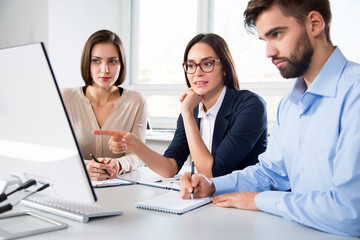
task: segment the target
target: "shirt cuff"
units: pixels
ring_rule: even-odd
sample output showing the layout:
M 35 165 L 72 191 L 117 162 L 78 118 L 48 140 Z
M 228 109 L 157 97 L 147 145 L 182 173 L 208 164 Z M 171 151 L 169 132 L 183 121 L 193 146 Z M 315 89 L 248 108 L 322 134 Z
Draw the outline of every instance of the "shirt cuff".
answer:
M 217 196 L 223 194 L 233 192 L 235 191 L 233 187 L 230 188 L 229 186 L 234 185 L 229 183 L 229 177 L 225 175 L 225 176 L 213 178 L 211 180 L 213 183 L 215 187 L 215 192 L 213 195 L 213 196 Z
M 120 168 L 121 166 L 120 172 L 119 170 L 118 175 L 125 173 L 130 171 L 130 167 L 128 163 L 129 162 L 124 161 L 124 159 L 118 158 L 116 159 L 114 159 L 118 162 L 119 166 Z
M 277 206 L 278 206 L 279 202 L 287 192 L 277 191 L 264 191 L 255 196 L 255 201 L 256 207 L 260 210 L 264 212 L 270 213 L 275 215 L 280 216 L 280 213 Z

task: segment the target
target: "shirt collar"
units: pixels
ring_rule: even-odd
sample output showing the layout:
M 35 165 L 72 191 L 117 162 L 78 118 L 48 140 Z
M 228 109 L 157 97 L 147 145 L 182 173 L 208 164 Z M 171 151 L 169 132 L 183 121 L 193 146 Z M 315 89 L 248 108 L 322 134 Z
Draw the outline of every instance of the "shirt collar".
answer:
M 296 81 L 294 86 L 289 96 L 292 101 L 298 102 L 301 97 L 305 91 L 311 93 L 318 95 L 331 97 L 335 97 L 337 88 L 337 85 L 343 70 L 347 62 L 347 60 L 337 46 L 334 51 L 324 65 L 319 73 L 316 77 L 313 82 L 308 89 L 305 82 L 303 77 L 299 77 Z
M 225 86 L 224 86 L 222 91 L 217 101 L 213 107 L 211 107 L 206 113 L 203 109 L 203 103 L 201 102 L 199 103 L 198 116 L 196 117 L 201 118 L 202 118 L 206 115 L 209 115 L 216 116 L 222 104 L 226 91 L 227 87 Z

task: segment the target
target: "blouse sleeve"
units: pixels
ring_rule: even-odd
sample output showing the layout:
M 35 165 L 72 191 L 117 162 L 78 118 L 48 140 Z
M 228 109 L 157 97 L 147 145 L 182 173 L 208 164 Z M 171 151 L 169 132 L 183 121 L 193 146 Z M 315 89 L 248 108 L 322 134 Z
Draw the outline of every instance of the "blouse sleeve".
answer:
M 164 156 L 166 157 L 175 159 L 176 162 L 178 167 L 178 171 L 181 169 L 184 163 L 187 159 L 190 153 L 187 140 L 182 117 L 180 113 L 177 122 L 177 127 L 175 132 L 174 137 L 166 151 L 165 150 Z
M 136 136 L 143 142 L 145 143 L 146 131 L 146 129 L 148 117 L 147 105 L 145 97 L 139 94 L 139 98 L 136 100 L 140 102 L 135 106 L 138 106 L 131 111 L 137 111 L 137 112 L 133 126 L 130 132 Z M 127 152 L 123 157 L 115 159 L 121 164 L 122 169 L 120 170 L 119 174 L 130 172 L 140 166 L 140 159 L 134 154 Z

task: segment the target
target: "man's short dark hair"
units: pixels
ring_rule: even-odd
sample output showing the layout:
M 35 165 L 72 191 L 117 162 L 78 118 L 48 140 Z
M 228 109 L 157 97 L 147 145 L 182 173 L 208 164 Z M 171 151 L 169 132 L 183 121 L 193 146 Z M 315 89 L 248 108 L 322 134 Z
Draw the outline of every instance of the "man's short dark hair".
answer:
M 270 8 L 276 4 L 285 16 L 291 16 L 295 18 L 300 24 L 304 24 L 306 18 L 308 14 L 312 11 L 316 11 L 320 13 L 324 20 L 325 24 L 324 30 L 328 42 L 331 42 L 330 37 L 330 24 L 332 15 L 331 12 L 329 0 L 250 0 L 246 9 L 244 13 L 245 20 L 244 21 L 245 28 L 250 32 L 255 32 L 253 31 L 256 27 L 256 21 L 259 15 L 264 11 Z

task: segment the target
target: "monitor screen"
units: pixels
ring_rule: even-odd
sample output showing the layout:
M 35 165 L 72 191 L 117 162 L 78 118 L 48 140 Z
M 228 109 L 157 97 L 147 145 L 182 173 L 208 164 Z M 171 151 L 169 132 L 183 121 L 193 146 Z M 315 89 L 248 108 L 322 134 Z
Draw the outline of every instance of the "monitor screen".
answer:
M 97 200 L 84 164 L 82 154 L 63 101 L 43 43 L 36 43 L 27 45 L 13 47 L 0 50 L 0 116 L 1 120 L 0 129 L 0 179 L 8 178 L 12 175 L 18 177 L 23 181 L 34 179 L 40 183 L 50 183 L 50 187 L 42 192 L 51 196 L 75 201 L 90 202 Z

